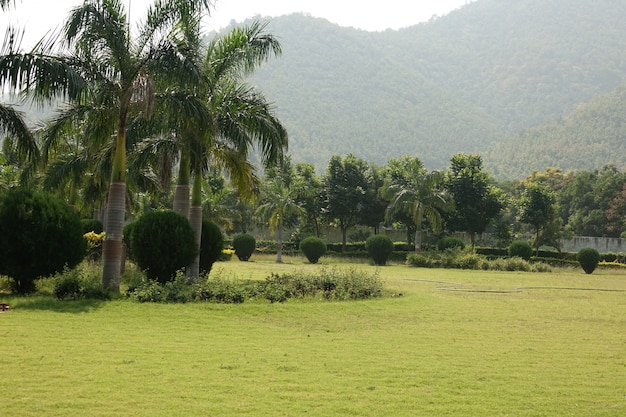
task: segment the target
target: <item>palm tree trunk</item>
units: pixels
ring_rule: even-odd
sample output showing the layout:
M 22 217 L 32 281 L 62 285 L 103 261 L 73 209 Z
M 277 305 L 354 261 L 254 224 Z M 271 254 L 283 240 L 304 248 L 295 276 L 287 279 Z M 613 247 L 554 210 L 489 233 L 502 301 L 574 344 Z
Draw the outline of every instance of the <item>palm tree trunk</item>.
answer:
M 277 255 L 276 262 L 278 263 L 282 263 L 282 249 L 283 245 L 282 236 L 282 225 L 279 225 L 278 228 L 277 250 Z
M 124 181 L 117 181 L 110 184 L 109 193 L 105 224 L 106 224 L 106 233 L 103 248 L 102 260 L 103 264 L 103 274 L 102 281 L 104 289 L 119 293 L 122 255 L 122 238 L 125 210 L 126 185 Z
M 415 249 L 415 253 L 417 253 L 421 252 L 422 248 L 422 230 L 418 229 L 416 229 L 415 235 L 415 239 L 414 245 Z
M 122 256 L 122 244 L 123 230 L 126 208 L 126 140 L 125 136 L 126 122 L 126 113 L 123 109 L 120 113 L 120 120 L 118 126 L 118 131 L 112 169 L 112 178 L 109 188 L 108 203 L 105 216 L 105 240 L 103 243 L 103 253 L 102 258 L 103 268 L 102 281 L 104 289 L 119 293 Z
M 202 209 L 201 205 L 191 205 L 189 212 L 189 220 L 193 229 L 195 233 L 196 240 L 196 244 L 198 249 L 198 253 L 192 263 L 187 267 L 186 272 L 187 277 L 191 279 L 195 279 L 199 277 L 199 271 L 200 255 L 199 253 L 201 245 L 202 225 Z
M 175 190 L 173 205 L 173 211 L 182 215 L 189 219 L 190 217 L 190 190 L 189 181 L 190 175 L 189 158 L 184 152 L 181 155 L 181 159 L 178 180 Z
M 193 262 L 187 267 L 186 274 L 188 278 L 195 279 L 199 277 L 200 252 L 202 231 L 202 207 L 201 202 L 202 179 L 201 170 L 197 170 L 194 177 L 191 206 L 189 212 L 189 219 L 193 230 L 195 231 L 196 243 L 198 249 L 198 253 Z

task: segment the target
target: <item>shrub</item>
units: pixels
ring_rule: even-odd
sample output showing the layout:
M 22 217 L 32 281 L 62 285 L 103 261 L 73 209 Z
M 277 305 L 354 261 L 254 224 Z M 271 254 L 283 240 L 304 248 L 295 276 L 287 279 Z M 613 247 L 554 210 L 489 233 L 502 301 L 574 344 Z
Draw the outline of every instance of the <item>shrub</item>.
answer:
M 591 248 L 582 248 L 577 254 L 577 260 L 582 268 L 586 274 L 592 274 L 596 268 L 600 260 L 600 256 L 599 252 L 595 249 Z
M 366 249 L 376 265 L 385 265 L 389 257 L 393 251 L 394 247 L 393 243 L 389 237 L 385 235 L 373 235 L 368 238 L 365 245 Z
M 519 257 L 527 261 L 531 259 L 533 252 L 532 248 L 528 242 L 524 241 L 515 241 L 509 246 L 508 253 L 509 257 Z
M 412 253 L 407 256 L 406 264 L 409 266 L 427 268 L 431 268 L 435 267 L 434 262 L 432 258 L 422 253 Z
M 136 223 L 136 221 L 132 221 L 123 226 L 123 232 L 123 238 L 122 236 L 123 243 L 126 248 L 126 253 L 128 258 L 134 261 L 134 258 L 132 252 L 131 241 L 132 231 Z
M 94 232 L 95 234 L 99 234 L 103 232 L 103 224 L 100 220 L 94 219 L 82 219 L 80 220 L 83 233 L 84 234 L 88 233 L 89 232 Z
M 211 271 L 213 264 L 220 259 L 224 245 L 223 235 L 219 227 L 209 220 L 202 220 L 202 231 L 200 253 L 200 271 L 207 274 Z
M 56 298 L 60 300 L 65 300 L 69 299 L 74 300 L 80 298 L 81 290 L 80 280 L 77 275 L 73 274 L 64 274 L 56 279 L 54 287 L 53 293 Z
M 256 247 L 256 240 L 252 235 L 248 234 L 238 234 L 233 239 L 232 245 L 236 255 L 240 261 L 248 261 L 254 252 Z
M 21 295 L 35 290 L 35 278 L 48 276 L 61 271 L 66 267 L 73 268 L 81 262 L 86 253 L 86 242 L 83 236 L 80 220 L 65 202 L 49 194 L 24 190 L 10 190 L 0 200 L 0 273 L 11 277 L 14 281 L 13 289 Z
M 98 234 L 92 231 L 83 234 L 87 245 L 87 259 L 91 261 L 96 261 L 100 259 L 102 255 L 102 244 L 104 240 L 105 236 L 105 231 Z
M 136 222 L 132 228 L 131 237 L 131 248 L 132 254 L 139 267 L 145 271 L 148 278 L 163 283 L 172 280 L 177 271 L 190 264 L 196 256 L 197 250 L 194 232 L 188 220 L 181 215 L 172 211 L 154 211 L 143 214 Z
M 312 236 L 304 239 L 300 242 L 300 249 L 307 258 L 310 263 L 315 264 L 318 262 L 320 257 L 326 254 L 327 250 L 327 246 L 325 242 L 321 239 L 317 237 Z
M 100 274 L 99 268 L 95 273 L 90 274 L 84 271 L 80 267 L 71 270 L 66 267 L 63 272 L 55 274 L 54 281 L 53 295 L 59 300 L 97 299 L 102 300 L 106 300 L 110 298 L 108 293 L 101 289 Z
M 437 249 L 440 251 L 444 251 L 447 249 L 465 249 L 465 243 L 461 239 L 454 237 L 442 237 L 437 243 Z

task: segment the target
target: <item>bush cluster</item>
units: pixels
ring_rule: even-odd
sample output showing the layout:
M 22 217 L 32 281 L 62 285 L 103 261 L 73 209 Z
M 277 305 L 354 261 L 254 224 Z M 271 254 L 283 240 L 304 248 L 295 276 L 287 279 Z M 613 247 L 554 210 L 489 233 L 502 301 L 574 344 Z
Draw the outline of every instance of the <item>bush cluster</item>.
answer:
M 542 263 L 532 263 L 519 257 L 505 258 L 498 258 L 490 261 L 486 256 L 467 251 L 458 250 L 448 250 L 444 252 L 424 252 L 416 254 L 410 254 L 407 258 L 406 264 L 410 266 L 428 268 L 470 269 L 475 270 L 523 271 L 536 272 L 549 272 L 552 270 L 549 265 Z
M 67 268 L 62 272 L 56 274 L 53 278 L 54 286 L 53 291 L 53 295 L 59 300 L 97 299 L 102 300 L 110 299 L 109 294 L 102 289 L 99 274 L 89 274 L 77 268 L 71 270 Z
M 297 272 L 282 274 L 270 274 L 264 281 L 239 280 L 225 278 L 221 276 L 211 277 L 202 283 L 188 284 L 182 274 L 177 275 L 176 279 L 171 282 L 162 284 L 152 280 L 145 279 L 129 288 L 126 295 L 131 299 L 138 302 L 185 302 L 192 301 L 218 303 L 242 303 L 248 300 L 266 300 L 270 302 L 283 302 L 293 298 L 304 298 L 309 297 L 327 300 L 353 300 L 370 298 L 383 296 L 383 285 L 377 273 L 372 274 L 360 270 L 350 269 L 323 269 L 315 273 Z

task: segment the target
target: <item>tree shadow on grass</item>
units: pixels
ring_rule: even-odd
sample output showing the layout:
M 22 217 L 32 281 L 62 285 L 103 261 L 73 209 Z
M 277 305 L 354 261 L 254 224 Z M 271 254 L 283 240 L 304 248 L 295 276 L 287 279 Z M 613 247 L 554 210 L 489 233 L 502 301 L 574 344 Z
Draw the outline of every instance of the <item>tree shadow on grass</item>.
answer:
M 36 310 L 78 314 L 93 311 L 102 307 L 108 301 L 96 299 L 85 299 L 61 301 L 51 296 L 14 296 L 2 297 L 2 302 L 9 304 L 11 311 L 15 312 L 21 310 L 27 310 L 36 311 Z

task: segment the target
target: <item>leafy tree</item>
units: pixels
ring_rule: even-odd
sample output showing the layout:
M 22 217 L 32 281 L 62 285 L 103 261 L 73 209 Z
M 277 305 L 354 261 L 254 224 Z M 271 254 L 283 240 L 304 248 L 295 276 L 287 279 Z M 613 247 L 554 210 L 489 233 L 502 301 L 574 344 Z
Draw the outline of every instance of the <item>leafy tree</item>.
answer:
M 433 231 L 439 231 L 442 226 L 442 213 L 446 205 L 446 199 L 443 187 L 444 173 L 437 171 L 428 172 L 419 158 L 406 156 L 402 158 L 389 160 L 386 183 L 383 188 L 383 195 L 391 201 L 386 215 L 389 220 L 399 213 L 408 214 L 416 227 L 414 244 L 416 253 L 422 250 L 423 220 L 428 220 Z
M 358 223 L 366 195 L 367 183 L 367 163 L 349 153 L 344 160 L 339 156 L 333 156 L 329 162 L 325 180 L 325 198 L 324 213 L 331 222 L 336 222 L 342 234 L 342 251 L 346 252 L 347 230 Z
M 383 198 L 380 191 L 384 184 L 383 170 L 371 164 L 368 170 L 366 178 L 367 180 L 367 187 L 365 190 L 365 196 L 360 216 L 359 224 L 374 228 L 374 233 L 377 234 L 379 230 L 380 224 L 384 222 L 386 210 L 390 202 Z
M 503 207 L 503 201 L 502 192 L 493 186 L 489 184 L 489 175 L 482 170 L 482 158 L 476 154 L 458 154 L 453 156 L 450 162 L 450 168 L 446 176 L 446 187 L 452 198 L 454 209 L 448 219 L 448 227 L 453 229 L 467 232 L 470 236 L 472 247 L 474 247 L 476 234 L 482 234 L 488 226 L 501 211 Z
M 311 233 L 318 237 L 321 236 L 322 215 L 324 196 L 323 182 L 320 176 L 316 175 L 314 165 L 305 163 L 300 163 L 295 166 L 294 188 L 296 193 L 296 201 L 305 211 L 305 215 L 303 222 L 299 228 L 300 232 Z
M 543 185 L 538 183 L 529 183 L 526 187 L 519 201 L 519 211 L 520 221 L 531 225 L 535 230 L 535 247 L 538 254 L 540 244 L 542 243 L 541 235 L 549 224 L 555 220 L 557 213 L 556 200 L 553 192 Z
M 298 205 L 295 199 L 295 190 L 289 187 L 282 182 L 278 181 L 271 181 L 263 188 L 261 193 L 260 204 L 257 208 L 255 213 L 258 218 L 268 222 L 271 233 L 277 231 L 278 235 L 277 242 L 277 255 L 276 262 L 282 262 L 283 231 L 285 227 L 293 226 L 305 213 L 303 208 Z

